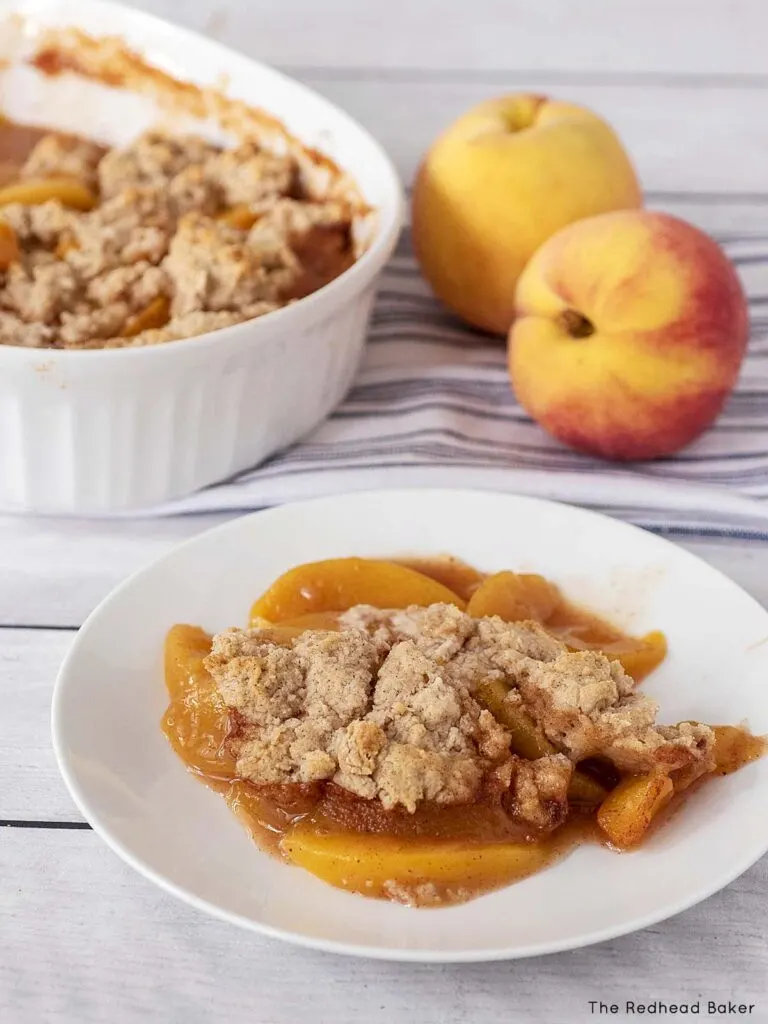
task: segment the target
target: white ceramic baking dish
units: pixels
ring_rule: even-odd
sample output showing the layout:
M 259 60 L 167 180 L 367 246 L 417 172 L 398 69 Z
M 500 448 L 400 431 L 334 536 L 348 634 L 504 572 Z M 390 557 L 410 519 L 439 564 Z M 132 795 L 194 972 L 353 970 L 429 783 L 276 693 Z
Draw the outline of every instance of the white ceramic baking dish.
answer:
M 0 0 L 0 57 L 13 61 L 0 72 L 0 110 L 14 119 L 68 129 L 116 143 L 125 142 L 159 118 L 148 97 L 105 89 L 71 73 L 50 79 L 12 60 L 26 47 L 34 49 L 36 36 L 47 29 L 74 25 L 93 36 L 117 36 L 151 64 L 198 85 L 214 87 L 274 114 L 301 142 L 322 152 L 350 174 L 376 212 L 370 244 L 353 266 L 333 282 L 299 302 L 255 320 L 190 339 L 143 348 L 82 351 L 63 351 L 0 346 L 0 507 L 6 510 L 84 514 L 147 506 L 182 496 L 252 466 L 306 433 L 332 410 L 349 388 L 361 355 L 377 278 L 396 241 L 402 217 L 402 192 L 395 170 L 378 144 L 348 116 L 297 82 L 205 38 L 136 11 L 101 0 Z M 24 16 L 20 34 L 13 13 Z

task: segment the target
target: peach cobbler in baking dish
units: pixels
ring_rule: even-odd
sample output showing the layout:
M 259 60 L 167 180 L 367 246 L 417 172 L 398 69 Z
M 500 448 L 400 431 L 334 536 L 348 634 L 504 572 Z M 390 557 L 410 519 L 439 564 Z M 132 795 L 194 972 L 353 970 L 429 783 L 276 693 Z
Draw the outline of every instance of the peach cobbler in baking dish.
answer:
M 148 131 L 126 146 L 109 148 L 79 137 L 17 125 L 0 121 L 0 313 L 0 345 L 74 349 L 149 345 L 196 335 L 256 317 L 307 295 L 338 276 L 355 261 L 351 231 L 355 205 L 342 195 L 321 198 L 312 194 L 298 157 L 291 153 L 273 154 L 252 140 L 224 149 L 197 136 Z
M 485 575 L 451 558 L 402 562 L 344 558 L 298 566 L 279 578 L 253 606 L 249 629 L 232 628 L 212 637 L 196 626 L 174 625 L 166 641 L 166 684 L 171 698 L 162 729 L 186 765 L 221 793 L 261 847 L 341 888 L 418 906 L 437 906 L 463 901 L 539 871 L 580 841 L 599 840 L 620 850 L 635 847 L 698 784 L 762 756 L 765 742 L 740 728 L 687 721 L 671 725 L 656 724 L 657 704 L 636 685 L 664 659 L 667 645 L 661 632 L 635 639 L 568 602 L 556 586 L 539 576 L 507 572 Z
M 154 96 L 159 121 L 126 144 L 112 145 L 60 131 L 21 124 L 0 117 L 0 345 L 72 349 L 144 346 L 189 337 L 258 317 L 312 293 L 344 272 L 364 250 L 373 214 L 350 177 L 325 156 L 297 140 L 275 118 L 213 89 L 178 80 L 146 62 L 114 38 L 97 39 L 73 29 L 51 32 L 27 63 L 48 78 L 71 73 L 113 89 Z M 198 124 L 215 135 L 215 141 L 187 129 Z M 181 117 L 181 129 L 171 130 L 172 115 Z

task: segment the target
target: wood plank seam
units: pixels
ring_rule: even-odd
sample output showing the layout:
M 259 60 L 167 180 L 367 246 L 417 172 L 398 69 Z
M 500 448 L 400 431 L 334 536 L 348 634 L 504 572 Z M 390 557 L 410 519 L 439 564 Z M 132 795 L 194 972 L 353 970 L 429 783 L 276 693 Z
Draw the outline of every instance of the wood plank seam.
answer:
M 0 630 L 13 630 L 70 632 L 76 632 L 80 629 L 79 625 L 32 624 L 26 623 L 16 624 L 18 623 L 0 623 Z
M 92 830 L 92 826 L 88 822 L 66 821 L 36 820 L 6 819 L 0 819 L 0 827 L 5 828 L 36 829 L 67 829 Z

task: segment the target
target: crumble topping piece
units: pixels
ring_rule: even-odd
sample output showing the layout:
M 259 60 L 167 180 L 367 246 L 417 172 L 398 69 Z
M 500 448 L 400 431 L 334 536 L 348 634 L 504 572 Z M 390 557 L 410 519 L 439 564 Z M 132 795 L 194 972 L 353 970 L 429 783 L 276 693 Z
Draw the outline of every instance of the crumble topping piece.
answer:
M 332 279 L 353 262 L 350 229 L 352 214 L 349 204 L 336 201 L 299 201 L 284 197 L 270 204 L 254 204 L 252 210 L 258 217 L 248 236 L 249 245 L 272 260 L 285 261 L 287 255 L 294 261 L 296 271 L 292 281 L 287 282 L 284 293 L 288 297 L 299 298 L 315 290 Z
M 509 736 L 487 710 L 481 708 L 471 696 L 465 685 L 447 680 L 440 671 L 440 664 L 419 649 L 413 640 L 403 640 L 392 645 L 379 670 L 374 690 L 372 707 L 363 724 L 374 724 L 380 731 L 380 752 L 372 773 L 354 774 L 352 765 L 340 764 L 341 775 L 336 781 L 362 796 L 378 796 L 385 808 L 401 804 L 411 811 L 423 800 L 441 803 L 461 803 L 471 800 L 479 789 L 486 767 L 508 759 Z
M 74 176 L 92 188 L 100 201 L 91 211 L 71 210 L 55 199 L 38 205 L 9 204 L 1 211 L 22 249 L 22 259 L 0 274 L 0 343 L 38 347 L 89 348 L 150 345 L 199 334 L 264 315 L 321 287 L 353 263 L 354 188 L 345 201 L 329 176 L 325 189 L 307 191 L 306 172 L 297 153 L 274 154 L 251 139 L 226 150 L 195 135 L 170 135 L 152 129 L 127 146 L 107 150 L 93 143 L 52 133 L 39 140 L 20 173 L 22 178 Z M 168 323 L 150 322 L 133 337 L 128 324 L 158 297 L 167 299 Z M 230 211 L 242 215 L 242 226 L 225 218 Z
M 168 294 L 170 286 L 167 274 L 162 268 L 154 266 L 144 259 L 132 264 L 117 267 L 91 280 L 86 286 L 85 294 L 88 299 L 101 306 L 122 302 L 126 304 L 127 311 L 132 312 L 143 309 L 157 297 Z
M 217 152 L 207 163 L 205 168 L 208 178 L 217 184 L 226 206 L 248 205 L 290 194 L 296 186 L 296 166 L 289 157 L 275 155 L 259 147 L 254 142 L 246 142 L 234 148 Z
M 74 219 L 72 224 L 74 246 L 66 252 L 65 260 L 81 277 L 86 280 L 119 266 L 124 266 L 143 259 L 155 265 L 166 255 L 175 227 L 173 215 L 168 198 L 164 193 L 152 189 L 131 187 L 125 189 L 90 212 Z
M 0 343 L 22 347 L 49 347 L 54 338 L 54 330 L 50 326 L 41 323 L 30 325 L 12 313 L 0 310 Z
M 618 705 L 604 714 L 602 725 L 605 732 L 600 741 L 603 753 L 619 768 L 631 771 L 641 771 L 649 765 L 672 771 L 698 765 L 701 774 L 714 768 L 714 737 L 712 729 L 707 725 L 694 722 L 682 722 L 674 726 L 648 725 L 645 730 L 634 729 L 627 715 L 628 706 L 633 699 L 627 699 L 626 703 Z M 656 710 L 656 702 L 650 701 L 651 706 Z M 630 714 L 636 712 L 633 706 Z
M 543 626 L 533 621 L 508 623 L 496 616 L 476 620 L 475 633 L 468 646 L 469 651 L 478 653 L 489 652 L 498 666 L 505 671 L 510 671 L 523 658 L 545 663 L 553 661 L 567 650 L 565 644 L 547 632 Z
M 204 165 L 193 164 L 187 167 L 172 178 L 166 190 L 175 216 L 180 217 L 186 213 L 195 212 L 210 217 L 215 216 L 223 207 L 221 188 L 207 176 Z
M 98 178 L 102 197 L 116 196 L 126 188 L 167 186 L 172 179 L 191 165 L 204 163 L 218 153 L 218 148 L 196 135 L 170 135 L 157 130 L 149 130 L 141 135 L 126 148 L 114 147 L 105 154 L 98 167 Z
M 205 662 L 228 705 L 237 711 L 237 727 L 229 742 L 242 777 L 261 782 L 308 782 L 332 777 L 338 764 L 330 753 L 334 733 L 366 714 L 379 655 L 369 640 L 361 633 L 308 632 L 287 649 L 264 638 L 261 631 L 231 630 L 214 638 L 212 652 Z
M 212 652 L 205 662 L 227 704 L 236 712 L 237 727 L 228 743 L 237 760 L 237 772 L 256 783 L 330 780 L 364 798 L 379 798 L 386 809 L 400 804 L 412 812 L 422 799 L 442 803 L 470 802 L 477 794 L 486 770 L 509 759 L 507 732 L 471 696 L 465 686 L 443 680 L 438 664 L 421 652 L 413 641 L 400 641 L 384 652 L 380 643 L 359 629 L 335 633 L 308 631 L 285 648 L 265 639 L 270 630 L 231 630 L 214 638 Z
M 339 622 L 342 628 L 363 630 L 386 648 L 400 640 L 411 640 L 421 652 L 444 664 L 460 651 L 473 630 L 473 620 L 454 606 L 438 604 L 427 607 L 414 606 L 401 610 L 384 610 L 368 605 L 358 605 L 339 615 Z
M 20 171 L 20 177 L 24 179 L 58 176 L 74 177 L 81 180 L 90 187 L 96 187 L 98 180 L 97 168 L 105 152 L 104 147 L 84 139 L 65 135 L 49 134 L 42 137 L 34 147 Z
M 281 198 L 270 202 L 253 203 L 253 209 L 257 216 L 257 220 L 250 232 L 249 241 L 252 245 L 266 247 L 269 242 L 275 245 L 297 241 L 314 229 L 346 228 L 350 221 L 350 213 L 349 204 L 339 201 L 298 200 L 291 198 Z
M 70 267 L 63 261 L 53 261 L 16 262 L 10 265 L 6 273 L 6 284 L 3 294 L 3 306 L 23 321 L 39 324 L 50 325 L 75 302 L 80 292 L 80 284 Z
M 510 791 L 513 813 L 517 818 L 543 830 L 554 830 L 566 820 L 568 812 L 567 794 L 574 766 L 567 756 L 553 753 L 532 761 L 516 758 Z
M 712 765 L 713 733 L 708 726 L 686 723 L 676 726 L 656 726 L 655 721 L 659 705 L 646 695 L 632 691 L 634 683 L 619 664 L 596 652 L 562 653 L 555 661 L 543 663 L 532 660 L 517 666 L 514 677 L 520 695 L 528 710 L 543 729 L 547 738 L 575 760 L 597 755 L 607 756 L 621 770 L 642 771 L 657 767 L 671 770 L 686 766 L 696 759 Z
M 526 657 L 542 661 L 551 660 L 567 650 L 565 645 L 550 635 L 537 622 L 507 623 L 498 618 L 473 619 L 452 605 L 435 604 L 426 608 L 414 606 L 401 610 L 387 610 L 364 605 L 357 606 L 342 614 L 339 619 L 341 627 L 362 629 L 387 646 L 400 639 L 412 639 L 422 651 L 437 659 L 443 666 L 443 671 L 450 679 L 457 679 L 472 687 L 481 679 L 506 679 L 506 668 Z
M 122 303 L 115 303 L 105 307 L 81 307 L 73 312 L 63 312 L 60 319 L 59 336 L 64 344 L 74 347 L 79 347 L 86 342 L 96 339 L 109 338 L 121 329 L 126 319 L 126 306 Z
M 23 205 L 19 203 L 11 203 L 2 207 L 2 218 L 13 230 L 19 243 L 24 249 L 33 250 L 40 248 L 51 250 L 56 248 L 63 235 L 72 230 L 77 215 L 63 206 L 58 200 L 50 200 L 38 205 Z
M 196 311 L 212 312 L 245 309 L 262 302 L 276 303 L 297 272 L 297 262 L 287 249 L 282 255 L 284 262 L 281 267 L 275 259 L 266 265 L 258 250 L 249 246 L 240 230 L 195 214 L 188 214 L 180 223 L 163 266 L 172 283 L 172 313 L 183 316 Z

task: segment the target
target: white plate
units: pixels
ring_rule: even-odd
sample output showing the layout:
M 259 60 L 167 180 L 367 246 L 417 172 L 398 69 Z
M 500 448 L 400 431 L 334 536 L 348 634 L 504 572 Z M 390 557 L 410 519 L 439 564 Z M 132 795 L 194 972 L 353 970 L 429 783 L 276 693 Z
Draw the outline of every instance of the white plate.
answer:
M 257 850 L 220 797 L 187 774 L 158 727 L 166 702 L 162 673 L 162 639 L 172 623 L 189 622 L 214 630 L 245 622 L 251 600 L 281 572 L 300 562 L 341 555 L 454 554 L 483 569 L 536 570 L 557 581 L 571 597 L 637 632 L 661 627 L 669 639 L 670 657 L 645 686 L 661 703 L 663 722 L 689 718 L 716 723 L 747 721 L 756 732 L 768 731 L 768 613 L 733 583 L 686 552 L 650 534 L 584 510 L 528 498 L 475 492 L 426 490 L 367 493 L 294 504 L 241 518 L 188 542 L 123 584 L 87 619 L 62 667 L 53 700 L 53 737 L 60 768 L 78 806 L 102 838 L 128 863 L 166 890 L 218 918 L 301 944 L 347 954 L 415 961 L 475 961 L 521 957 L 572 948 L 618 936 L 674 915 L 729 884 L 768 849 L 768 759 L 705 787 L 641 851 L 620 855 L 596 846 L 581 847 L 546 872 L 458 907 L 417 911 L 344 893 Z

